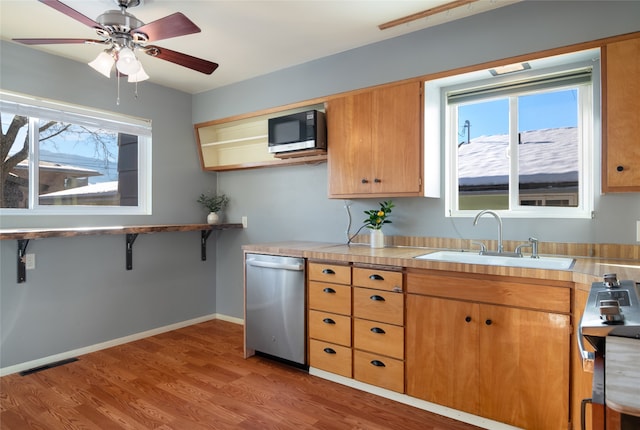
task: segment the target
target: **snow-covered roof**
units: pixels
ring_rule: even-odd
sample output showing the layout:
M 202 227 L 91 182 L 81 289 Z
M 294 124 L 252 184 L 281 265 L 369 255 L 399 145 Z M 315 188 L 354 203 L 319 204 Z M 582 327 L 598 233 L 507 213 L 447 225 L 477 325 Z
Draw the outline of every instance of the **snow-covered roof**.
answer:
M 107 182 L 104 182 L 78 187 L 68 189 L 40 195 L 40 198 L 74 196 L 79 196 L 102 195 L 111 193 L 112 194 L 116 193 L 118 189 L 118 181 L 111 181 Z
M 535 130 L 521 133 L 521 143 L 518 147 L 520 160 L 519 167 L 520 183 L 577 182 L 578 178 L 579 153 L 578 148 L 578 135 L 576 127 Z M 473 186 L 507 184 L 509 171 L 508 135 L 483 136 L 471 139 L 471 143 L 462 144 L 458 149 L 458 162 L 459 182 L 461 186 Z
M 93 169 L 88 169 L 81 167 L 51 162 L 43 161 L 39 161 L 39 169 L 46 171 L 64 173 L 78 177 L 99 176 L 103 174 Z M 28 170 L 28 160 L 24 160 L 16 165 L 15 169 Z

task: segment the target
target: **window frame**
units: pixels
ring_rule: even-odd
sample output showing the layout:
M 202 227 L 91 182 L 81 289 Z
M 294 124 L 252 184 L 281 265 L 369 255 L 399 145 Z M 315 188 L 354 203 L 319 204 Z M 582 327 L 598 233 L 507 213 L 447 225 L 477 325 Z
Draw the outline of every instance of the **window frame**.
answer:
M 518 199 L 517 176 L 513 182 L 514 170 L 510 168 L 510 209 L 495 210 L 504 218 L 592 218 L 595 198 L 594 192 L 596 182 L 600 176 L 596 163 L 596 150 L 600 144 L 599 123 L 600 114 L 599 97 L 600 91 L 599 48 L 529 61 L 532 65 L 539 61 L 531 70 L 495 78 L 487 78 L 488 73 L 485 69 L 425 82 L 426 94 L 436 95 L 440 113 L 438 138 L 443 149 L 444 156 L 445 217 L 474 217 L 479 210 L 461 210 L 457 208 L 458 196 L 457 159 L 457 131 L 454 126 L 451 110 L 456 110 L 447 103 L 447 94 L 451 91 L 458 91 L 463 88 L 478 87 L 491 83 L 505 82 L 587 67 L 592 68 L 592 79 L 588 87 L 579 92 L 581 111 L 578 120 L 580 147 L 579 161 L 580 165 L 579 180 L 579 207 L 523 206 L 518 203 L 517 208 L 511 205 Z M 425 112 L 433 109 L 434 101 L 425 99 Z M 433 139 L 434 133 L 429 134 L 425 132 L 425 139 Z M 427 141 L 426 146 L 433 148 L 435 143 Z M 512 183 L 517 189 L 511 191 Z M 558 85 L 558 89 L 568 86 Z M 580 85 L 568 85 L 574 87 Z M 509 119 L 513 122 L 518 120 Z
M 28 158 L 29 182 L 28 208 L 0 208 L 0 215 L 5 216 L 13 215 L 28 216 L 55 215 L 152 215 L 152 135 L 151 120 L 90 108 L 37 98 L 31 96 L 0 90 L 0 112 L 11 112 L 29 117 L 29 137 L 30 141 Z M 40 205 L 37 191 L 39 187 L 39 149 L 37 132 L 40 115 L 47 119 L 95 127 L 102 127 L 120 133 L 135 134 L 138 138 L 137 152 L 138 186 L 138 206 L 73 205 Z

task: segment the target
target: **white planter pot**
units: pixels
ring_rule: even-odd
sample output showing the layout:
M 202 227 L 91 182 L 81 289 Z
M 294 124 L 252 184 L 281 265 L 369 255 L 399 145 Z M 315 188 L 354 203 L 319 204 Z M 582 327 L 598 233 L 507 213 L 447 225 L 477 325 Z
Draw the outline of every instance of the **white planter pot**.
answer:
M 207 216 L 207 223 L 210 224 L 218 224 L 219 222 L 220 217 L 219 217 L 218 213 L 212 212 L 210 212 Z
M 384 235 L 381 229 L 372 229 L 370 232 L 370 244 L 371 248 L 383 248 L 384 246 Z

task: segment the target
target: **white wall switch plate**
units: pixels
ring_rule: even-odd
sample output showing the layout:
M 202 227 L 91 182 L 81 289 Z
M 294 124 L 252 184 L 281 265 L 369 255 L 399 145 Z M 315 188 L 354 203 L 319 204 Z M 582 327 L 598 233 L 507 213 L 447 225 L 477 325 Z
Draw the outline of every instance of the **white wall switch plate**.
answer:
M 28 253 L 24 256 L 26 257 L 25 262 L 25 266 L 26 270 L 31 270 L 35 269 L 35 254 L 31 253 Z
M 241 217 L 243 228 L 247 228 L 248 222 L 248 217 L 246 216 L 242 216 L 242 219 Z

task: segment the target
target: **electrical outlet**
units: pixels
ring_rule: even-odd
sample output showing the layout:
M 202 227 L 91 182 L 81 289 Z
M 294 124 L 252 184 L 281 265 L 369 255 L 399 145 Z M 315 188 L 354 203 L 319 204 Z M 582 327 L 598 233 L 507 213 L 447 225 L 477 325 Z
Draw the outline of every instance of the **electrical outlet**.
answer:
M 25 262 L 25 266 L 26 270 L 31 270 L 35 269 L 35 254 L 31 253 L 28 253 L 24 256 L 26 257 Z
M 243 228 L 247 228 L 248 222 L 248 217 L 246 216 L 242 216 L 241 221 L 242 219 L 242 222 Z
M 639 243 L 640 241 L 640 220 L 637 221 L 636 230 L 636 239 Z

